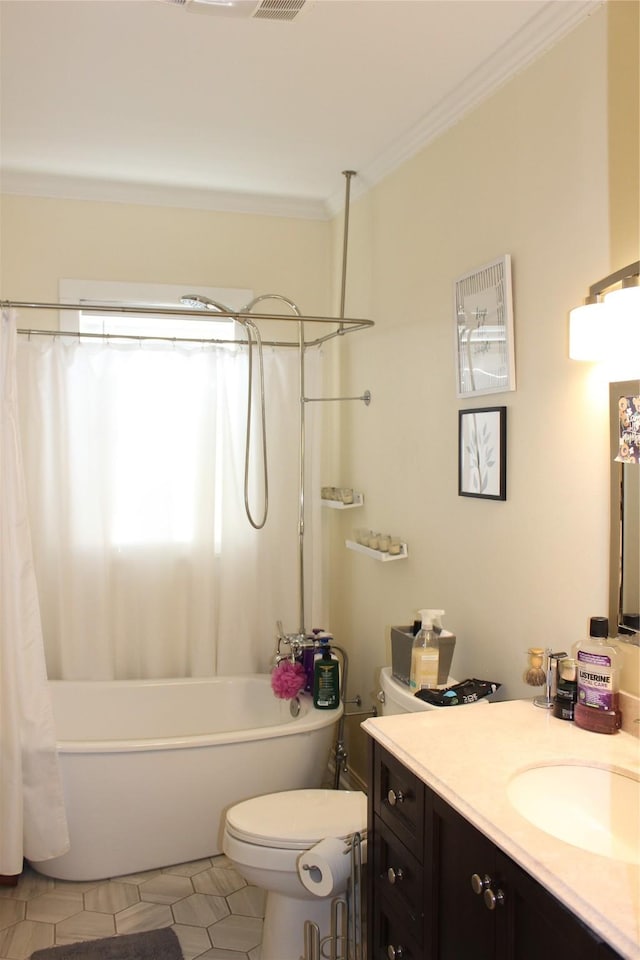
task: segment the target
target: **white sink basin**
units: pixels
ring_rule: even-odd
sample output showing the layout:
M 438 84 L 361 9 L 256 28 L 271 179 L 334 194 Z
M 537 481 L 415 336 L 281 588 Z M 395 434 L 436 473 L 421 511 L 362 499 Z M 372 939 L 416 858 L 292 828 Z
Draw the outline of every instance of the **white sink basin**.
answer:
M 630 771 L 567 763 L 532 767 L 519 772 L 511 780 L 508 787 L 508 798 L 513 807 L 536 827 L 557 838 L 582 849 L 614 859 L 636 864 L 640 864 L 640 778 Z

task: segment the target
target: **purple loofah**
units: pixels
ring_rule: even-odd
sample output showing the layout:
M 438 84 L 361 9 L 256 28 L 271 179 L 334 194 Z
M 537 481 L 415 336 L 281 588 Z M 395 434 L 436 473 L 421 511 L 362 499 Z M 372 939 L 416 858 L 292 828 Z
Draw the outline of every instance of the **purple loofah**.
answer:
M 276 697 L 283 699 L 292 699 L 298 695 L 305 686 L 306 678 L 306 674 L 303 667 L 300 663 L 287 660 L 283 660 L 273 669 L 271 677 L 271 686 Z

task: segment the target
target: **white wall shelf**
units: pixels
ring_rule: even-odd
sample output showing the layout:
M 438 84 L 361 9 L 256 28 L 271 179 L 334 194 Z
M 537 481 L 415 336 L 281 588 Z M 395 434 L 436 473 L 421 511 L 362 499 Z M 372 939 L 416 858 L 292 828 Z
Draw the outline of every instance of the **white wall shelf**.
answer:
M 341 510 L 354 508 L 363 506 L 364 500 L 364 494 L 353 490 L 353 502 L 349 504 L 346 504 L 338 500 L 332 500 L 322 499 L 320 504 L 324 507 Z
M 408 555 L 408 545 L 404 541 L 400 545 L 402 551 L 398 554 L 385 553 L 365 546 L 354 541 L 346 540 L 346 547 L 351 550 L 361 553 L 379 561 L 385 562 L 406 559 Z

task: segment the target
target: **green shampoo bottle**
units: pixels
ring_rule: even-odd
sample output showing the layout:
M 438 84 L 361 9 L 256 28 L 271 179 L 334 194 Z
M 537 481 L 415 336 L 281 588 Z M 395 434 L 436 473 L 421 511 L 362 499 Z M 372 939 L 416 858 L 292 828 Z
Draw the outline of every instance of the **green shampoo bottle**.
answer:
M 314 706 L 319 709 L 337 709 L 340 702 L 339 675 L 339 661 L 331 656 L 330 646 L 322 646 L 321 658 L 315 661 L 314 674 Z

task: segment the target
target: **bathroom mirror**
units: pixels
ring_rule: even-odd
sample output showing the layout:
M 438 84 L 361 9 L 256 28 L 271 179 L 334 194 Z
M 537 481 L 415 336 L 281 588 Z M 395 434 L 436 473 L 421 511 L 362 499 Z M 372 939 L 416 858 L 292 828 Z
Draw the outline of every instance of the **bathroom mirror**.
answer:
M 620 398 L 625 397 L 640 397 L 640 380 L 610 383 L 611 512 L 609 616 L 611 636 L 617 635 L 640 646 L 640 463 L 625 463 L 615 459 L 620 451 Z

